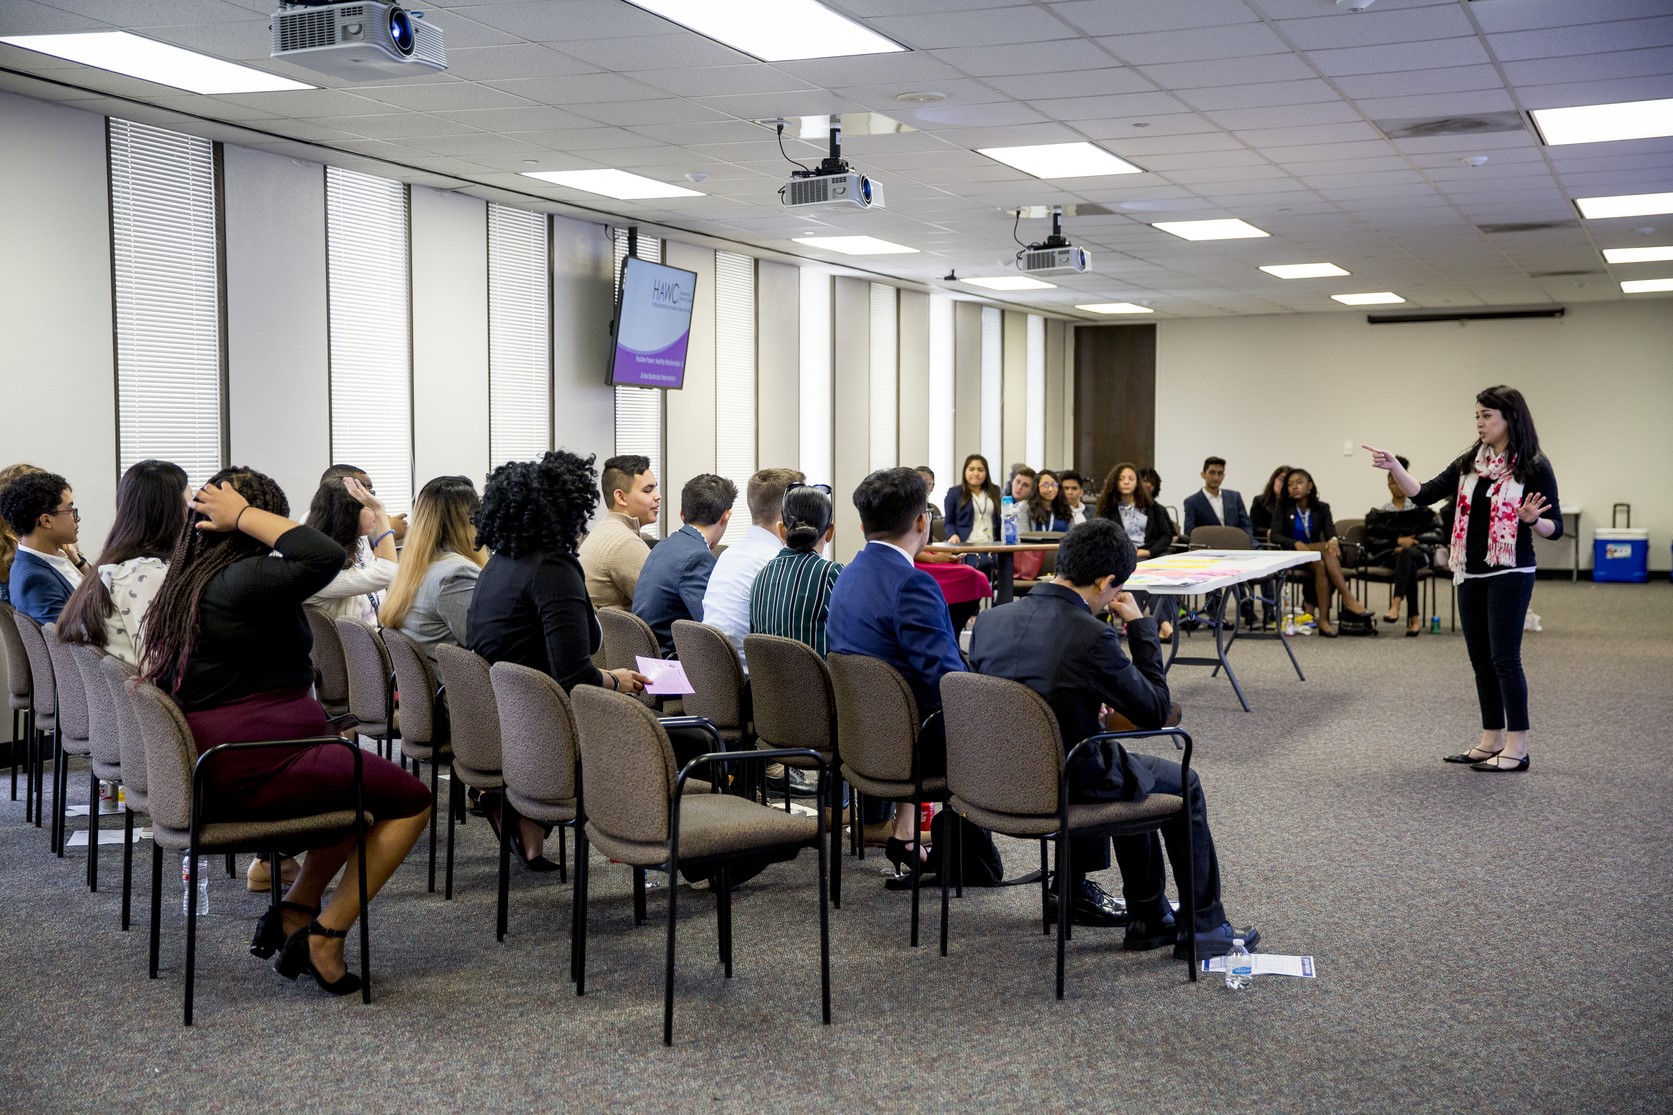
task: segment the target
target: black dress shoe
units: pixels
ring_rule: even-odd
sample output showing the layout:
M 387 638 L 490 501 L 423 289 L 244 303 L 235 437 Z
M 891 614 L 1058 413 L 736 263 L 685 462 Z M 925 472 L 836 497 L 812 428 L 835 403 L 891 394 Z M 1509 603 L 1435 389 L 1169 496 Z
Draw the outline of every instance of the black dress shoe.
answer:
M 1097 883 L 1089 879 L 1082 881 L 1077 892 L 1071 896 L 1071 924 L 1083 926 L 1116 927 L 1126 926 L 1130 921 L 1124 900 L 1108 895 Z M 1056 923 L 1058 904 L 1054 892 L 1046 910 L 1047 923 Z
M 1164 906 L 1164 913 L 1144 918 L 1135 918 L 1129 922 L 1123 940 L 1123 949 L 1131 951 L 1150 951 L 1177 942 L 1176 920 L 1171 909 Z
M 765 781 L 769 794 L 784 795 L 787 782 L 790 796 L 810 798 L 816 796 L 818 789 L 817 778 L 798 768 L 785 767 L 783 775 L 776 777 L 769 776 Z
M 1252 925 L 1238 930 L 1229 920 L 1212 930 L 1195 934 L 1198 960 L 1222 956 L 1229 952 L 1235 938 L 1244 940 L 1246 949 L 1254 951 L 1260 939 L 1260 930 Z M 1173 950 L 1176 959 L 1188 959 L 1187 943 L 1182 932 Z

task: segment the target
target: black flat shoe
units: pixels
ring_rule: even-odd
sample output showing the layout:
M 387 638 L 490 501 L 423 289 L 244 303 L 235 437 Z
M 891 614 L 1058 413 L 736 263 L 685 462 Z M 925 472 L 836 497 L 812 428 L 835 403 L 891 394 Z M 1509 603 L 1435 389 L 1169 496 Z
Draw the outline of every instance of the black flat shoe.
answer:
M 343 996 L 360 990 L 362 984 L 359 976 L 351 972 L 345 972 L 344 976 L 332 982 L 326 982 L 312 962 L 308 938 L 315 935 L 333 938 L 347 938 L 347 931 L 331 929 L 322 926 L 315 920 L 286 939 L 283 948 L 273 966 L 278 974 L 293 981 L 302 974 L 310 975 L 321 989 L 334 996 Z
M 1443 756 L 1443 761 L 1448 763 L 1473 764 L 1493 760 L 1501 753 L 1502 747 L 1499 751 L 1487 752 L 1478 746 L 1470 748 L 1467 752 Z M 1485 753 L 1479 757 L 1471 753 L 1479 751 Z
M 284 946 L 286 940 L 282 915 L 275 916 L 278 910 L 287 910 L 306 914 L 311 920 L 319 914 L 319 908 L 288 901 L 281 901 L 276 908 L 270 905 L 258 919 L 249 950 L 252 956 L 265 959 L 271 956 Z
M 1477 771 L 1499 773 L 1525 772 L 1530 768 L 1530 756 L 1525 754 L 1519 761 L 1511 760 L 1512 765 L 1506 766 L 1500 765 L 1501 759 L 1499 755 L 1495 755 L 1486 760 L 1472 763 L 1470 769 Z

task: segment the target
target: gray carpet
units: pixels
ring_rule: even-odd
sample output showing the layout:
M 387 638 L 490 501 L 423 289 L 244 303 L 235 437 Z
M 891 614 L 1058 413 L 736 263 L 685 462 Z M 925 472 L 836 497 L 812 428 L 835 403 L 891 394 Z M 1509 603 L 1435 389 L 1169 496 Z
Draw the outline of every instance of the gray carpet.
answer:
M 634 929 L 625 870 L 596 866 L 587 997 L 578 999 L 567 982 L 569 891 L 552 876 L 515 875 L 509 939 L 493 941 L 491 830 L 478 820 L 461 830 L 456 902 L 426 894 L 419 852 L 372 908 L 375 1003 L 341 1002 L 281 980 L 244 951 L 261 899 L 219 875 L 201 931 L 196 1027 L 180 1026 L 183 929 L 174 864 L 165 867 L 163 978 L 145 979 L 145 931 L 118 931 L 119 849 L 104 849 L 101 892 L 85 891 L 80 854 L 49 860 L 44 831 L 22 825 L 22 804 L 0 799 L 0 924 L 6 1004 L 0 1107 L 17 1111 L 416 1110 L 484 1108 L 926 1109 L 1331 1112 L 1668 1111 L 1673 1013 L 1668 984 L 1673 845 L 1667 838 L 1673 759 L 1673 588 L 1540 582 L 1532 604 L 1546 624 L 1524 647 L 1534 698 L 1533 771 L 1492 777 L 1438 761 L 1472 742 L 1476 716 L 1461 635 L 1296 641 L 1307 679 L 1298 682 L 1276 644 L 1240 647 L 1235 656 L 1255 709 L 1243 714 L 1226 684 L 1197 669 L 1175 671 L 1174 689 L 1194 733 L 1232 917 L 1261 926 L 1263 950 L 1316 956 L 1318 979 L 1262 978 L 1241 994 L 1208 979 L 1193 986 L 1166 953 L 1123 954 L 1118 931 L 1082 929 L 1070 946 L 1068 1000 L 1053 1001 L 1051 942 L 1040 934 L 1029 887 L 975 892 L 954 904 L 952 956 L 935 955 L 933 917 L 925 917 L 926 948 L 907 948 L 907 896 L 882 890 L 879 855 L 845 863 L 847 900 L 832 920 L 835 1025 L 818 1025 L 814 859 L 776 867 L 745 887 L 735 905 L 737 977 L 724 982 L 715 961 L 714 902 L 704 890 L 683 889 L 675 1049 L 659 1045 L 664 891 L 652 891 L 650 923 Z M 1036 864 L 1033 845 L 1003 843 L 1012 874 Z M 141 871 L 135 902 L 144 910 L 149 874 Z

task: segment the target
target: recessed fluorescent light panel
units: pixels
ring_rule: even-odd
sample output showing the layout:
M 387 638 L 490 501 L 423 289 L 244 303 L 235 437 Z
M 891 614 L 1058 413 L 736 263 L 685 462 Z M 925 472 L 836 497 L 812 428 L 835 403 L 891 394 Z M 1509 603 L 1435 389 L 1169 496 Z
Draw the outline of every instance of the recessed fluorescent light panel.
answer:
M 1143 173 L 1142 169 L 1088 142 L 1071 142 L 1054 144 L 978 149 L 978 153 L 1042 179 L 1052 179 L 1136 173 Z
M 1321 263 L 1274 265 L 1260 266 L 1260 270 L 1282 279 L 1301 279 L 1350 275 L 1348 271 L 1328 262 Z
M 125 32 L 109 32 L 6 36 L 0 38 L 1 42 L 81 64 L 199 94 L 214 94 L 291 91 L 318 87 Z
M 815 236 L 796 238 L 794 242 L 808 247 L 852 255 L 916 254 L 918 249 L 869 236 L 856 235 L 852 236 Z
M 1115 302 L 1113 303 L 1085 304 L 1076 305 L 1076 309 L 1099 314 L 1148 314 L 1154 312 L 1151 308 L 1127 302 Z
M 1209 220 L 1168 222 L 1155 222 L 1152 227 L 1187 240 L 1198 241 L 1266 237 L 1270 234 L 1239 219 Z
M 1602 254 L 1607 263 L 1617 264 L 1666 261 L 1673 260 L 1673 245 L 1661 246 L 1603 249 Z
M 594 169 L 578 171 L 523 172 L 524 176 L 587 192 L 622 200 L 704 196 L 701 192 L 658 181 L 616 169 Z
M 1042 289 L 1054 289 L 1057 285 L 1025 276 L 1001 276 L 958 280 L 967 284 L 988 289 L 1003 291 Z
M 1629 140 L 1673 136 L 1673 99 L 1652 100 L 1539 110 L 1530 113 L 1544 142 L 1551 146 L 1579 143 Z
M 628 0 L 636 6 L 762 60 L 769 62 L 899 52 L 907 48 L 811 0 Z
M 1620 283 L 1623 293 L 1644 293 L 1673 291 L 1673 278 L 1664 278 L 1662 279 L 1628 280 Z
M 1575 199 L 1575 203 L 1582 216 L 1588 219 L 1599 219 L 1667 214 L 1673 212 L 1673 192 L 1667 193 L 1651 193 Z
M 1406 302 L 1404 298 L 1392 292 L 1376 292 L 1334 295 L 1330 297 L 1342 304 L 1354 306 L 1392 304 Z

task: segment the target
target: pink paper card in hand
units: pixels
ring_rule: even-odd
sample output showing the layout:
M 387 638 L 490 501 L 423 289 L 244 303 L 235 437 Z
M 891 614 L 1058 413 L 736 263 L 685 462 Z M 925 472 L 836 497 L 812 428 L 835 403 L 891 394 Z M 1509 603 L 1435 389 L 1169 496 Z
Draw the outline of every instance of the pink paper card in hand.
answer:
M 645 687 L 646 692 L 655 695 L 682 695 L 694 693 L 694 689 L 689 682 L 681 664 L 678 660 L 670 660 L 636 656 L 637 670 L 652 680 Z

